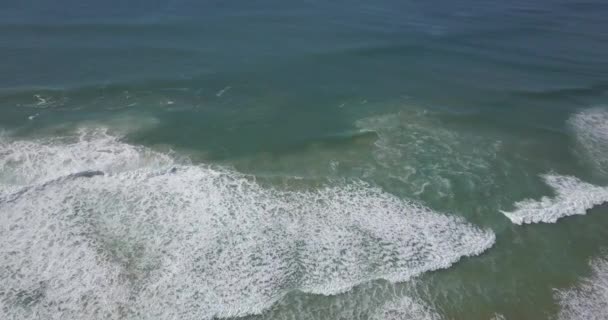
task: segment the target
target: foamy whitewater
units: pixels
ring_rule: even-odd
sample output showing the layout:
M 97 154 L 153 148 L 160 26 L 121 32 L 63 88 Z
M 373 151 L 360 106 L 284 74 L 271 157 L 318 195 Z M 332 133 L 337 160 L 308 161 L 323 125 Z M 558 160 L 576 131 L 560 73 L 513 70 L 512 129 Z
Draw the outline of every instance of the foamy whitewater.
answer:
M 413 202 L 404 201 L 362 182 L 327 186 L 317 191 L 294 191 L 265 188 L 256 183 L 254 178 L 231 171 L 177 161 L 173 156 L 126 143 L 102 130 L 81 130 L 77 136 L 35 140 L 15 140 L 4 136 L 0 143 L 0 268 L 0 319 L 40 318 L 45 319 L 204 319 L 260 313 L 291 291 L 298 290 L 313 294 L 332 295 L 346 291 L 358 284 L 380 278 L 399 283 L 427 271 L 448 267 L 462 257 L 479 254 L 493 245 L 495 236 L 491 231 L 477 228 L 456 217 L 443 215 Z
M 550 197 L 543 197 L 539 200 L 526 199 L 515 204 L 516 210 L 511 212 L 503 211 L 503 214 L 509 218 L 514 224 L 537 223 L 542 222 L 549 223 L 553 223 L 561 218 L 574 215 L 585 215 L 587 210 L 608 201 L 608 188 L 596 186 L 585 182 L 575 177 L 570 176 L 548 175 L 544 175 L 543 178 L 546 183 L 554 189 L 556 196 L 552 198 Z
M 575 133 L 575 138 L 579 148 L 585 156 L 583 160 L 589 162 L 596 171 L 602 174 L 608 174 L 608 112 L 606 108 L 597 107 L 584 110 L 574 115 L 569 121 L 569 125 Z
M 552 224 L 561 218 L 574 215 L 583 215 L 590 209 L 598 205 L 608 202 L 608 187 L 597 186 L 583 181 L 577 177 L 549 174 L 542 177 L 547 185 L 551 186 L 555 193 L 555 197 L 544 197 L 539 200 L 526 199 L 515 204 L 516 210 L 509 212 L 502 211 L 513 223 L 518 224 L 543 222 Z M 561 306 L 557 318 L 563 320 L 585 319 L 586 320 L 605 319 L 608 314 L 608 261 L 604 259 L 596 259 L 591 262 L 592 273 L 590 277 L 582 279 L 575 287 L 565 290 L 556 290 L 555 297 Z M 575 134 L 578 149 L 582 151 L 583 160 L 591 165 L 594 171 L 602 175 L 606 173 L 606 161 L 608 154 L 608 113 L 605 109 L 593 108 L 577 113 L 569 120 L 569 124 Z
M 423 304 L 408 297 L 402 297 L 402 298 L 386 303 L 375 316 L 373 320 L 414 320 L 418 319 L 427 320 L 438 320 L 443 319 L 434 310 Z
M 437 306 L 421 298 L 423 297 L 430 298 L 427 291 L 418 290 L 416 286 L 420 285 L 419 281 L 414 280 L 407 283 L 393 284 L 383 281 L 368 282 L 359 286 L 355 289 L 344 294 L 326 298 L 316 309 L 308 307 L 312 300 L 318 300 L 315 296 L 305 295 L 291 296 L 292 300 L 286 298 L 258 319 L 304 319 L 308 320 L 319 319 L 354 319 L 387 320 L 395 319 L 404 320 L 433 320 L 444 319 L 435 309 Z
M 580 281 L 578 285 L 570 289 L 557 291 L 555 295 L 560 304 L 561 309 L 557 319 L 564 320 L 598 320 L 605 319 L 608 315 L 608 260 L 605 258 L 599 258 L 591 262 L 592 275 Z
M 463 177 L 468 183 L 457 186 L 473 189 L 475 185 L 493 184 L 488 169 L 497 161 L 496 155 L 502 145 L 499 140 L 486 139 L 444 128 L 443 124 L 422 108 L 414 108 L 410 110 L 396 113 L 370 117 L 357 121 L 356 125 L 362 130 L 377 132 L 378 138 L 374 145 L 374 161 L 365 167 L 375 168 L 374 173 L 401 182 L 400 187 L 407 189 L 407 193 L 414 196 L 419 196 L 426 193 L 442 202 L 455 195 L 454 176 Z
M 502 211 L 514 224 L 536 223 L 542 222 L 553 223 L 561 218 L 574 215 L 584 215 L 590 209 L 598 205 L 608 202 L 608 187 L 597 186 L 583 181 L 577 177 L 552 174 L 542 175 L 544 182 L 555 191 L 555 197 L 543 197 L 539 200 L 527 199 L 516 203 L 514 212 Z M 592 164 L 595 172 L 604 173 L 607 167 L 606 160 L 608 156 L 608 113 L 605 109 L 597 108 L 592 108 L 580 112 L 571 117 L 569 124 L 573 131 L 579 148 L 583 151 L 583 160 Z

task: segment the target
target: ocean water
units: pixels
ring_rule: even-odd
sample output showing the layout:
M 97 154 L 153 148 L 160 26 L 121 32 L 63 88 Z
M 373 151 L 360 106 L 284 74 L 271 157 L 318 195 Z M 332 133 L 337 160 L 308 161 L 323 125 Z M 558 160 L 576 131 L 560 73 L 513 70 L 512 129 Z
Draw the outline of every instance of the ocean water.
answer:
M 195 1 L 185 0 L 117 1 L 28 0 L 0 2 L 0 319 L 422 319 L 608 319 L 608 3 L 599 0 L 481 1 Z

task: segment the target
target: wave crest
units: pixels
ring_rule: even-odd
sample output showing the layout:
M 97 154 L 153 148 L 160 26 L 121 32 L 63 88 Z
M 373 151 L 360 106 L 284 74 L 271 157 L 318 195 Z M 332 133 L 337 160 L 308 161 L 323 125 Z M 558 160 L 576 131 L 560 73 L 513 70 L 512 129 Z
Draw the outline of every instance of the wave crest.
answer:
M 502 213 L 510 219 L 514 224 L 538 223 L 540 222 L 553 223 L 561 218 L 574 215 L 584 215 L 587 210 L 604 203 L 608 201 L 608 188 L 596 186 L 585 182 L 575 177 L 569 176 L 552 175 L 550 174 L 542 176 L 546 183 L 553 188 L 556 194 L 554 198 L 547 197 L 543 197 L 539 200 L 526 199 L 515 204 L 516 210 L 510 212 L 502 211 Z

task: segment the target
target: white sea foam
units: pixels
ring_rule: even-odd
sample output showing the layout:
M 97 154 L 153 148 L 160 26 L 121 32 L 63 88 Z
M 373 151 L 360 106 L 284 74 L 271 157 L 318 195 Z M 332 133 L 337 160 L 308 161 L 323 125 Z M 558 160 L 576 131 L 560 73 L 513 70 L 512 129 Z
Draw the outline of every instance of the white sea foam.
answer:
M 103 131 L 81 131 L 77 139 L 57 139 L 26 141 L 3 140 L 0 144 L 0 186 L 0 243 L 0 319 L 40 318 L 45 319 L 203 319 L 259 313 L 293 290 L 326 295 L 341 293 L 360 283 L 380 278 L 395 282 L 404 281 L 423 272 L 448 267 L 462 257 L 481 253 L 494 243 L 494 234 L 488 230 L 480 230 L 459 218 L 442 215 L 420 205 L 402 200 L 364 183 L 325 187 L 316 191 L 288 191 L 261 187 L 253 178 L 229 171 L 213 169 L 206 166 L 178 164 L 171 156 L 127 144 Z M 84 170 L 103 170 L 105 175 L 73 175 Z
M 373 319 L 378 320 L 439 320 L 443 318 L 431 308 L 423 303 L 414 299 L 407 297 L 401 297 L 401 298 L 387 303 L 383 306 Z
M 490 320 L 506 320 L 505 316 L 504 315 L 499 313 L 495 313 Z
M 227 86 L 225 87 L 216 93 L 216 96 L 219 97 L 220 97 L 229 90 L 231 89 L 231 86 Z
M 604 203 L 608 201 L 608 188 L 596 186 L 585 182 L 575 177 L 549 174 L 542 176 L 546 183 L 554 189 L 555 193 L 555 197 L 543 197 L 539 200 L 526 199 L 515 204 L 516 209 L 510 212 L 502 211 L 504 215 L 508 217 L 514 224 L 537 223 L 542 222 L 549 223 L 553 223 L 561 218 L 574 215 L 584 215 L 587 210 Z
M 477 193 L 483 185 L 493 186 L 490 168 L 497 164 L 496 154 L 501 150 L 501 141 L 447 129 L 436 117 L 430 116 L 424 109 L 412 108 L 397 113 L 371 117 L 358 121 L 357 126 L 363 130 L 377 132 L 378 138 L 375 144 L 373 168 L 379 167 L 375 170 L 375 175 L 384 174 L 391 180 L 399 181 L 402 189 L 406 188 L 407 193 L 413 196 L 419 196 L 424 193 L 432 197 L 442 199 L 453 197 L 455 193 L 454 182 L 458 184 L 460 189 L 468 187 L 463 192 Z
M 585 161 L 589 162 L 593 165 L 594 169 L 604 174 L 608 174 L 608 110 L 605 108 L 592 108 L 581 111 L 570 118 L 569 123 L 575 134 L 578 145 L 585 157 Z
M 172 164 L 172 160 L 169 156 L 136 146 L 120 143 L 119 138 L 111 135 L 104 129 L 91 130 L 81 129 L 75 135 L 53 139 L 35 140 L 14 140 L 5 135 L 0 135 L 0 185 L 11 185 L 22 186 L 37 182 L 43 182 L 85 170 L 100 170 L 106 172 L 117 172 L 152 165 Z
M 516 210 L 511 212 L 502 211 L 515 224 L 546 222 L 552 223 L 563 217 L 574 215 L 584 215 L 586 211 L 598 205 L 608 202 L 608 187 L 597 186 L 583 181 L 576 177 L 549 174 L 542 176 L 546 183 L 554 189 L 555 197 L 544 197 L 539 200 L 526 199 L 515 204 Z M 578 145 L 582 150 L 586 161 L 593 163 L 593 169 L 599 172 L 606 172 L 608 162 L 608 112 L 602 108 L 591 108 L 580 112 L 572 116 L 568 121 L 574 132 Z
M 435 309 L 436 305 L 421 298 L 428 295 L 424 292 L 419 292 L 414 281 L 404 284 L 393 284 L 383 281 L 374 281 L 360 285 L 355 289 L 344 294 L 330 297 L 320 300 L 316 296 L 298 294 L 292 295 L 278 303 L 258 319 L 297 319 L 324 320 L 347 319 L 366 319 L 375 320 L 408 319 L 425 320 L 442 318 Z
M 556 292 L 555 297 L 560 302 L 561 309 L 558 315 L 558 319 L 563 320 L 605 320 L 608 316 L 608 260 L 604 258 L 602 259 L 597 259 L 591 262 L 592 272 L 591 276 L 582 280 L 577 286 L 566 290 L 560 290 Z

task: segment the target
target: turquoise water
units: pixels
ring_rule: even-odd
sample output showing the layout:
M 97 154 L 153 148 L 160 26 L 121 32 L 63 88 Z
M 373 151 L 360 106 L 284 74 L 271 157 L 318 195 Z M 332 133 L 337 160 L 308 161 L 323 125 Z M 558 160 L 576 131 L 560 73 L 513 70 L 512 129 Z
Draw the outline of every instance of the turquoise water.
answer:
M 87 2 L 65 0 L 0 3 L 0 316 L 5 319 L 608 319 L 608 310 L 608 128 L 608 5 L 600 1 L 440 1 L 428 3 L 409 1 L 257 1 L 205 1 Z

